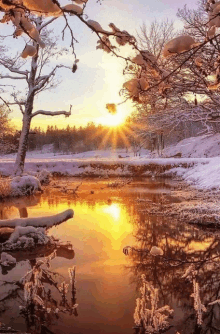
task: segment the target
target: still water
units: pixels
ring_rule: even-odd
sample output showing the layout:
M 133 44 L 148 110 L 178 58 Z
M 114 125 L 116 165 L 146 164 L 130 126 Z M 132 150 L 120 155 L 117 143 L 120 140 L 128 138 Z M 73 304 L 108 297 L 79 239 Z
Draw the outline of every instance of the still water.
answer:
M 208 303 L 220 298 L 220 267 L 219 263 L 220 249 L 220 237 L 218 232 L 213 233 L 201 230 L 174 220 L 167 219 L 163 214 L 163 208 L 160 214 L 149 213 L 150 208 L 166 203 L 177 201 L 172 195 L 172 185 L 170 181 L 136 180 L 124 187 L 115 189 L 110 187 L 104 181 L 85 181 L 81 186 L 77 196 L 69 191 L 58 188 L 49 188 L 40 196 L 18 199 L 0 204 L 0 218 L 29 217 L 45 216 L 58 213 L 71 207 L 75 213 L 74 218 L 49 230 L 49 234 L 71 244 L 76 256 L 58 253 L 56 258 L 51 261 L 51 272 L 58 272 L 57 281 L 68 281 L 68 268 L 76 265 L 76 285 L 77 315 L 63 313 L 49 322 L 42 333 L 75 333 L 79 334 L 134 333 L 134 313 L 136 305 L 136 298 L 140 296 L 141 277 L 144 273 L 147 282 L 158 291 L 157 310 L 166 305 L 174 310 L 173 315 L 168 320 L 170 326 L 166 326 L 166 332 L 171 334 L 210 333 L 220 333 L 220 314 L 219 303 L 209 306 Z M 5 283 L 19 280 L 31 267 L 33 260 L 42 254 L 37 251 L 19 253 L 17 257 L 17 265 L 8 271 L 2 267 L 0 293 L 0 322 L 19 331 L 27 332 L 27 324 L 20 313 L 22 302 L 22 293 L 14 290 L 14 286 Z M 203 323 L 198 325 L 198 313 L 195 303 L 199 301 L 206 305 L 206 311 L 202 311 Z M 164 252 L 163 257 L 153 256 L 149 253 L 152 246 L 159 246 Z M 199 285 L 199 299 L 192 296 L 195 283 Z M 130 246 L 127 257 L 123 252 L 125 246 Z M 189 276 L 183 277 L 190 267 L 194 266 Z M 147 307 L 152 310 L 152 305 L 149 297 Z M 31 329 L 28 333 L 38 333 L 37 329 Z M 155 331 L 149 328 L 149 333 Z

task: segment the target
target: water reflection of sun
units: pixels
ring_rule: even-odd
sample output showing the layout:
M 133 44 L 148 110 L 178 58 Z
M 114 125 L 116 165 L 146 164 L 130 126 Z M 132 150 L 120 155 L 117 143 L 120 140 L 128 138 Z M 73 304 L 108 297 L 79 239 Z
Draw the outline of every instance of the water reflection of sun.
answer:
M 116 204 L 111 204 L 110 206 L 106 206 L 102 207 L 103 212 L 108 214 L 114 218 L 115 220 L 119 220 L 121 213 L 121 209 L 118 204 L 114 203 Z

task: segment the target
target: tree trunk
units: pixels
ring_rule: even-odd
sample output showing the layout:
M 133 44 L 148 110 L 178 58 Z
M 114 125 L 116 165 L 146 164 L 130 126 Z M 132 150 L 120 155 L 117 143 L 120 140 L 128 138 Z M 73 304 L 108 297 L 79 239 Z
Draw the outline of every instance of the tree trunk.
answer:
M 30 128 L 31 120 L 31 115 L 25 113 L 23 117 L 23 122 L 22 129 L 19 141 L 19 146 L 17 155 L 15 163 L 14 174 L 15 175 L 22 175 L 22 174 L 24 170 L 24 165 L 26 154 L 28 143 L 28 137 Z
M 28 146 L 28 138 L 30 127 L 32 117 L 31 117 L 33 109 L 34 100 L 35 94 L 36 94 L 34 90 L 37 67 L 38 51 L 37 54 L 32 58 L 31 67 L 31 71 L 29 77 L 28 83 L 29 89 L 26 102 L 24 114 L 23 116 L 22 129 L 19 141 L 19 146 L 14 169 L 14 175 L 22 175 L 22 174 L 24 170 L 24 164 L 27 150 Z M 37 47 L 37 50 L 39 50 L 39 46 L 34 43 L 33 45 Z

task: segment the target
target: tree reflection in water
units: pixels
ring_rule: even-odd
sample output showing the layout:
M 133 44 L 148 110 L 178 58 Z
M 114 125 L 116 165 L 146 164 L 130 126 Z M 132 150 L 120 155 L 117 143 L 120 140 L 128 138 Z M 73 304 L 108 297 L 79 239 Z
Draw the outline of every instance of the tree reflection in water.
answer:
M 195 333 L 208 334 L 220 333 L 220 238 L 218 232 L 213 233 L 200 230 L 191 226 L 166 220 L 162 217 L 148 215 L 140 210 L 137 214 L 137 219 L 135 223 L 136 229 L 135 235 L 137 242 L 136 247 L 124 247 L 124 253 L 129 256 L 131 263 L 129 269 L 132 273 L 133 280 L 137 285 L 138 290 L 141 289 L 141 293 L 137 300 L 137 307 L 135 313 L 135 323 L 136 321 L 135 333 L 157 333 L 161 332 L 174 333 L 180 332 L 182 334 Z M 170 327 L 166 326 L 157 327 L 154 323 L 155 311 L 155 305 L 152 301 L 152 291 L 158 291 L 157 302 L 159 308 L 164 308 L 174 309 L 174 318 L 169 320 Z M 153 246 L 159 246 L 163 251 L 163 255 L 159 256 L 151 256 L 150 251 Z M 145 306 L 139 314 L 141 321 L 137 319 L 137 311 L 141 297 Z M 145 297 L 143 297 L 143 286 L 145 290 Z M 167 317 L 172 312 L 167 312 Z M 150 316 L 152 321 L 149 321 Z
M 39 259 L 33 258 L 31 252 L 28 253 L 19 251 L 17 259 L 21 261 L 25 260 L 29 262 L 31 269 L 23 277 L 16 281 L 2 281 L 1 290 L 6 289 L 6 287 L 10 287 L 8 290 L 6 295 L 0 299 L 1 309 L 2 315 L 7 309 L 7 305 L 9 301 L 17 299 L 20 300 L 20 314 L 25 320 L 27 333 L 53 333 L 49 328 L 54 319 L 58 321 L 63 313 L 67 313 L 71 315 L 77 316 L 76 292 L 75 283 L 75 267 L 69 268 L 70 285 L 63 282 L 59 285 L 62 276 L 51 270 L 51 262 L 57 255 L 69 258 L 74 258 L 74 252 L 68 245 L 60 247 L 56 250 L 38 249 L 42 255 L 48 255 Z M 12 254 L 16 259 L 16 252 Z M 8 270 L 9 272 L 13 267 L 12 265 Z M 2 267 L 3 271 L 6 268 Z
M 37 244 L 33 247 L 22 251 L 21 249 L 13 249 L 6 252 L 16 258 L 16 263 L 9 264 L 5 265 L 0 263 L 2 274 L 7 276 L 0 286 L 0 316 L 4 315 L 10 309 L 10 304 L 13 300 L 19 301 L 19 315 L 25 319 L 26 329 L 28 333 L 39 334 L 53 333 L 49 328 L 52 324 L 54 320 L 58 321 L 63 313 L 67 313 L 72 316 L 77 316 L 76 290 L 75 285 L 75 267 L 69 268 L 69 279 L 70 283 L 68 285 L 65 281 L 61 282 L 62 276 L 51 270 L 51 263 L 55 257 L 60 257 L 70 259 L 74 259 L 74 252 L 70 243 L 62 243 L 56 239 L 56 242 L 48 243 L 44 245 Z M 15 266 L 24 262 L 30 266 L 30 270 L 22 277 L 17 280 L 11 281 L 9 273 Z M 27 208 L 19 201 L 17 207 L 22 218 L 27 217 L 28 213 Z M 0 321 L 0 332 L 4 333 L 9 332 Z M 8 329 L 10 333 L 18 331 Z M 1 242 L 5 241 L 3 236 Z M 7 234 L 4 230 L 4 236 Z M 9 239 L 10 232 L 7 236 Z M 0 250 L 0 258 L 2 252 Z

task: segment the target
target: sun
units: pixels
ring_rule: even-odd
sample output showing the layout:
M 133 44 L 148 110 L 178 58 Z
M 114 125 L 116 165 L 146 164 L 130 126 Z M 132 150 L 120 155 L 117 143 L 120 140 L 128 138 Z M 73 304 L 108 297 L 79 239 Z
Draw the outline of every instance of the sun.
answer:
M 105 116 L 99 117 L 96 122 L 102 125 L 112 127 L 116 127 L 120 126 L 124 123 L 125 119 L 125 117 L 124 115 L 120 113 L 115 113 L 117 114 L 108 114 Z

